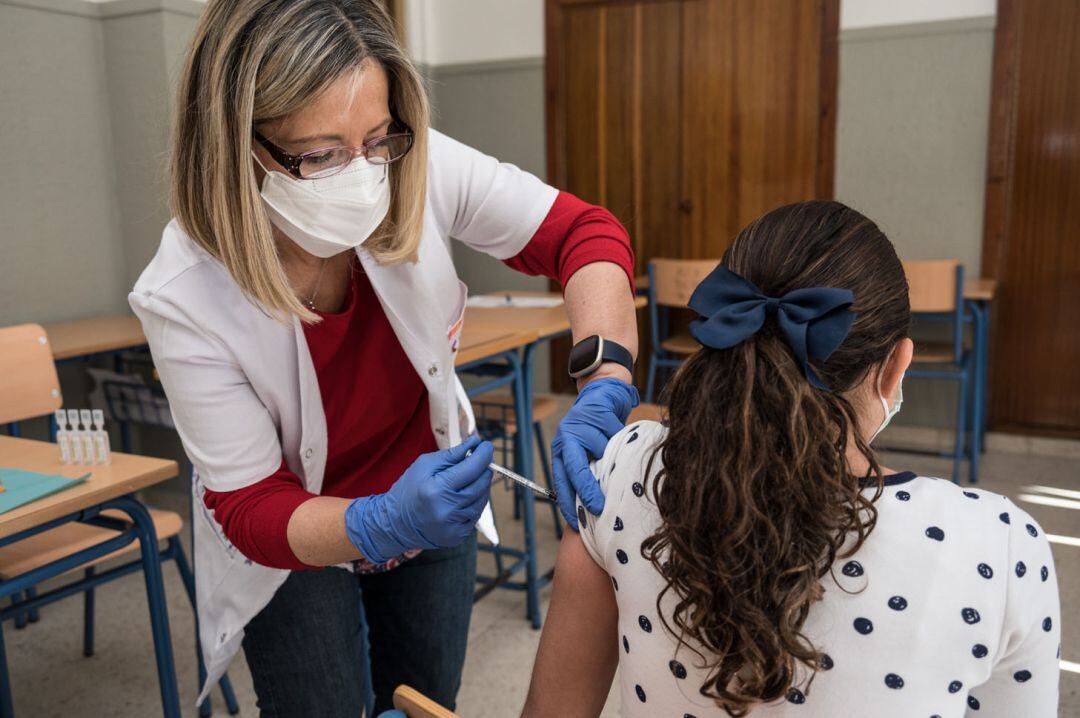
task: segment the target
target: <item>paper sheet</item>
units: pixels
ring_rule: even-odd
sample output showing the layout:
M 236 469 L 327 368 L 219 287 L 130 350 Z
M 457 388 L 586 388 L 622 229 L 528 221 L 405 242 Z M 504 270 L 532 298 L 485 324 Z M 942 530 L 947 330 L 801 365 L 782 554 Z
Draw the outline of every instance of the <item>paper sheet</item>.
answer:
M 466 306 L 476 308 L 550 308 L 562 305 L 563 301 L 561 297 L 535 296 L 520 296 L 508 294 L 488 294 L 469 297 Z
M 50 495 L 84 482 L 90 475 L 89 473 L 77 478 L 43 474 L 12 468 L 0 468 L 0 481 L 5 489 L 0 494 L 0 513 L 5 513 L 33 501 Z

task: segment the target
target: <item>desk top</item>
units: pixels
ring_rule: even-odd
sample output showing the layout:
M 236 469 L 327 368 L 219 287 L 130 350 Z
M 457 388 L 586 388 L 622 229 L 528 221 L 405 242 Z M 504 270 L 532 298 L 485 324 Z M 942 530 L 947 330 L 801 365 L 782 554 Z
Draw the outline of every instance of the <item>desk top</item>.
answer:
M 569 331 L 570 323 L 564 305 L 560 304 L 552 307 L 538 308 L 504 307 L 483 308 L 471 307 L 466 310 L 466 326 L 489 329 L 501 328 L 536 332 L 538 338 L 546 338 Z M 496 296 L 557 297 L 562 297 L 559 293 L 532 291 L 495 292 Z M 637 295 L 634 299 L 636 308 L 647 306 L 647 297 Z
M 965 281 L 964 292 L 964 298 L 969 300 L 978 301 L 992 301 L 996 292 L 998 280 L 993 278 L 969 278 Z M 649 285 L 649 279 L 648 275 L 643 275 L 635 278 L 635 284 L 638 290 L 646 290 Z
M 970 278 L 965 281 L 964 294 L 965 299 L 977 301 L 992 301 L 996 292 L 998 280 L 994 278 Z
M 570 326 L 563 304 L 548 308 L 525 308 L 511 307 L 489 308 L 468 308 L 457 363 L 464 364 L 483 357 L 523 346 L 538 339 L 552 336 L 568 331 Z M 132 316 L 103 316 L 92 318 L 44 325 L 56 361 L 108 351 L 113 351 L 143 346 L 146 342 L 139 319 Z M 515 296 L 562 296 L 557 293 L 516 291 L 508 293 Z M 640 308 L 647 304 L 645 297 L 637 296 L 634 304 Z
M 72 477 L 77 477 L 89 472 L 91 476 L 83 483 L 24 505 L 0 516 L 0 538 L 5 537 L 106 501 L 170 479 L 178 474 L 178 467 L 175 461 L 113 452 L 112 464 L 87 466 L 59 464 L 59 447 L 51 442 L 0 436 L 0 466 Z
M 140 321 L 135 316 L 100 316 L 86 319 L 47 324 L 43 325 L 52 347 L 54 360 L 61 360 L 108 351 L 114 351 L 132 348 L 144 345 L 146 341 Z
M 520 348 L 538 339 L 537 331 L 518 330 L 510 326 L 474 326 L 470 324 L 472 308 L 467 311 L 465 323 L 461 333 L 459 350 L 455 360 L 455 365 L 460 366 L 508 351 Z

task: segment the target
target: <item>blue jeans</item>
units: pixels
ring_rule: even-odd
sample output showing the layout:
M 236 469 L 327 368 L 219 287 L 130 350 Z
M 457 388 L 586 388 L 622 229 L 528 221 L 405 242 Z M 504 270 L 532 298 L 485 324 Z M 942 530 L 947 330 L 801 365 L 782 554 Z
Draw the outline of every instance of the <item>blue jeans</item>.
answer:
M 399 684 L 408 684 L 452 710 L 460 684 L 473 599 L 476 568 L 476 535 L 457 548 L 426 551 L 392 570 L 373 575 L 356 575 L 338 568 L 293 572 L 268 604 L 246 627 L 243 648 L 253 679 L 260 715 L 266 718 L 358 718 L 370 683 L 375 695 L 375 715 L 392 707 L 392 693 Z M 369 655 L 365 655 L 361 611 L 367 618 Z

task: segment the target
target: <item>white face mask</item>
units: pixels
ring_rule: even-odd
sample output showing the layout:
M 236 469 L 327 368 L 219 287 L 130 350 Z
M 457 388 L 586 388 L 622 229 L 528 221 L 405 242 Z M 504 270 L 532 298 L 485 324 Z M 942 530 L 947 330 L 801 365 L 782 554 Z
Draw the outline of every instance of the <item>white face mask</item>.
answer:
M 871 441 L 887 427 L 891 420 L 900 410 L 903 402 L 902 377 L 898 384 L 895 404 L 891 407 L 886 399 L 881 393 L 881 380 L 882 372 L 879 371 L 876 383 L 876 390 L 884 411 L 884 419 L 872 437 Z
M 341 172 L 323 179 L 298 179 L 278 171 L 266 170 L 256 155 L 255 159 L 266 172 L 260 194 L 273 224 L 305 251 L 320 258 L 327 258 L 361 245 L 370 237 L 386 217 L 390 204 L 390 185 L 387 166 L 373 164 L 358 156 Z

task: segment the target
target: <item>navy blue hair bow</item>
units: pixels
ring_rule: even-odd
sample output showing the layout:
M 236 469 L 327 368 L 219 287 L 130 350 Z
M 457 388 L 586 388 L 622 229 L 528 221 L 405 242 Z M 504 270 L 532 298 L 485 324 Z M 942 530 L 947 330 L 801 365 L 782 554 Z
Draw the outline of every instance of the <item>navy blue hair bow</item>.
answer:
M 851 290 L 836 288 L 804 288 L 791 291 L 779 298 L 767 297 L 752 283 L 720 264 L 699 284 L 690 299 L 689 306 L 703 318 L 691 322 L 690 333 L 702 345 L 717 349 L 733 347 L 759 331 L 768 317 L 775 316 L 782 334 L 811 384 L 820 389 L 829 390 L 810 365 L 809 360 L 825 361 L 839 346 L 846 337 L 856 316 L 849 308 L 855 302 Z

